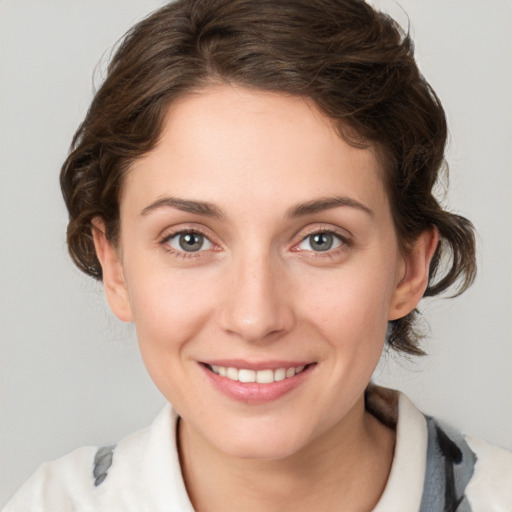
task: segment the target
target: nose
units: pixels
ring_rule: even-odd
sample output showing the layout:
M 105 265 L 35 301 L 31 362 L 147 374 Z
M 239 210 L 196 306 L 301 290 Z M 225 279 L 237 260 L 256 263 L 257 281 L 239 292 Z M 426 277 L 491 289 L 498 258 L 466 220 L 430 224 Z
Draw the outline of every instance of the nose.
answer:
M 231 268 L 227 279 L 223 303 L 220 313 L 221 327 L 226 331 L 252 343 L 265 342 L 277 339 L 290 331 L 294 324 L 295 320 L 290 291 L 285 274 L 281 265 L 268 255 L 246 255 L 231 263 Z

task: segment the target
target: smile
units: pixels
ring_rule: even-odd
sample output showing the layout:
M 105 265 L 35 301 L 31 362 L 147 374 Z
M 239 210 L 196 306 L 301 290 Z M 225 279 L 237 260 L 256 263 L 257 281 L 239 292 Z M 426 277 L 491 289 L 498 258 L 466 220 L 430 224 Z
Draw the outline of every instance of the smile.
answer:
M 215 365 L 206 365 L 213 373 L 225 378 L 243 383 L 250 383 L 269 384 L 290 378 L 304 371 L 307 365 L 303 365 L 295 367 L 284 368 L 255 370 L 242 368 L 238 369 L 233 367 L 227 367 Z
M 227 361 L 211 361 L 210 363 L 202 362 L 199 366 L 213 387 L 230 398 L 249 404 L 261 404 L 271 402 L 286 395 L 306 381 L 312 373 L 317 364 L 316 362 L 307 363 L 307 362 L 278 361 L 263 363 L 253 363 L 231 360 Z

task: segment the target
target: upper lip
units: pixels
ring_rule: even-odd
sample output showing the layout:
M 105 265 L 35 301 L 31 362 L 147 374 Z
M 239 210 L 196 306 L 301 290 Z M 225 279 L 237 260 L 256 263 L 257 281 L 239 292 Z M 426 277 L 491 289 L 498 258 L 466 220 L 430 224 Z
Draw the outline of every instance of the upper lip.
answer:
M 212 366 L 231 367 L 238 369 L 261 370 L 269 369 L 274 370 L 281 368 L 288 368 L 304 366 L 315 363 L 314 361 L 308 360 L 276 360 L 254 361 L 249 361 L 237 359 L 216 359 L 212 360 L 200 361 L 204 364 Z

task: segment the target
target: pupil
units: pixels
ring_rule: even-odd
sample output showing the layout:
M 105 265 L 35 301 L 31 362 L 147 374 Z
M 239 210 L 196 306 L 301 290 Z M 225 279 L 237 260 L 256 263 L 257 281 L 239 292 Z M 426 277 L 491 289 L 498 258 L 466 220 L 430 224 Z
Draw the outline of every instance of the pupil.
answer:
M 328 250 L 332 247 L 333 243 L 333 235 L 326 233 L 320 233 L 313 235 L 311 242 L 311 247 L 315 250 L 320 251 L 324 251 Z
M 180 236 L 179 242 L 180 246 L 184 251 L 191 252 L 197 251 L 202 248 L 203 242 L 203 236 L 199 234 L 193 233 L 187 233 L 189 234 L 184 234 Z

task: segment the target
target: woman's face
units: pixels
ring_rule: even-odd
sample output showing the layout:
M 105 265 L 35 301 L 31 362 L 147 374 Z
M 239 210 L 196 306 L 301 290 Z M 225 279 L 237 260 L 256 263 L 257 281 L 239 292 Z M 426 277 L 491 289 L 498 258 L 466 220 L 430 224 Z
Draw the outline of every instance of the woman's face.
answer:
M 382 351 L 388 319 L 402 316 L 416 305 L 407 303 L 407 262 L 399 250 L 379 162 L 371 149 L 355 149 L 338 136 L 329 121 L 306 99 L 219 85 L 184 97 L 170 107 L 158 146 L 134 164 L 128 174 L 121 197 L 120 259 L 111 251 L 111 270 L 103 259 L 105 284 L 111 305 L 121 319 L 135 322 L 143 359 L 154 382 L 179 413 L 187 427 L 214 448 L 231 455 L 253 458 L 282 458 L 297 452 L 334 430 L 353 423 L 363 412 L 363 394 Z

